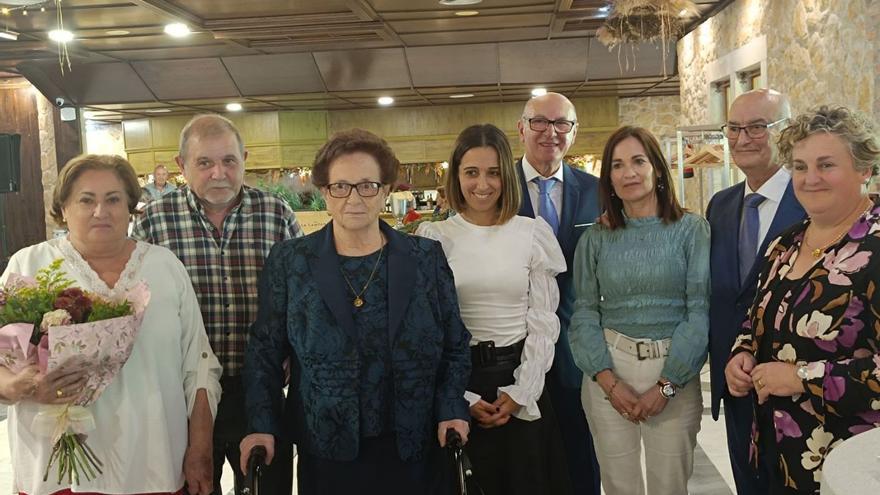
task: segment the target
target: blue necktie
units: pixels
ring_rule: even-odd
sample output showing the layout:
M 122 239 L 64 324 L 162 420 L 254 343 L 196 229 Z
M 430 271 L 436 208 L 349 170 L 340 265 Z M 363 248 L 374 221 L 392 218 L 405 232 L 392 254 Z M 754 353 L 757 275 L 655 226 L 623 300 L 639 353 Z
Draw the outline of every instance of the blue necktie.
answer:
M 740 283 L 744 284 L 757 257 L 759 226 L 760 223 L 758 207 L 766 198 L 757 193 L 749 193 L 744 199 L 742 220 L 740 226 L 738 251 Z
M 552 229 L 555 236 L 558 232 L 559 224 L 558 214 L 550 196 L 550 192 L 556 184 L 557 179 L 553 178 L 543 180 L 537 177 L 532 180 L 539 186 L 538 215 L 548 223 Z

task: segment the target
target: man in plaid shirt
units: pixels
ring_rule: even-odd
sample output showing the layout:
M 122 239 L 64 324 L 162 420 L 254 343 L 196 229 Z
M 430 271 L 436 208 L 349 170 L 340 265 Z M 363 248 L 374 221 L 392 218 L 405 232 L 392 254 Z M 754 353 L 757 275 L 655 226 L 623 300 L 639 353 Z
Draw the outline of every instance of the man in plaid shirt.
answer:
M 279 198 L 242 184 L 247 154 L 239 132 L 231 121 L 220 115 L 196 115 L 182 130 L 177 162 L 188 184 L 148 206 L 134 230 L 134 237 L 166 247 L 175 253 L 187 268 L 199 301 L 205 325 L 213 350 L 224 367 L 221 382 L 223 393 L 215 419 L 213 440 L 214 494 L 220 494 L 220 481 L 224 459 L 229 461 L 235 474 L 235 490 L 238 494 L 243 487 L 239 464 L 239 443 L 248 431 L 244 408 L 244 393 L 240 377 L 250 326 L 256 318 L 258 305 L 256 288 L 264 261 L 274 243 L 303 235 L 292 209 Z M 278 450 L 270 470 L 264 475 L 261 487 L 268 493 L 290 494 L 292 485 L 292 448 Z

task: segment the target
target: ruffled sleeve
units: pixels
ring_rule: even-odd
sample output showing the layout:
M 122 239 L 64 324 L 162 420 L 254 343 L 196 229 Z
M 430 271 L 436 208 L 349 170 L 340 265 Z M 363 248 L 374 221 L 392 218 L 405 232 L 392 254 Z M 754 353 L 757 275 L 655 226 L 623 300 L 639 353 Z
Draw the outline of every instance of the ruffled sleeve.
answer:
M 527 335 L 525 341 L 520 364 L 514 371 L 515 384 L 499 388 L 499 392 L 506 392 L 522 408 L 513 415 L 521 420 L 532 421 L 542 417 L 537 403 L 544 389 L 545 376 L 553 363 L 555 344 L 560 332 L 560 322 L 555 312 L 559 303 L 559 291 L 555 276 L 566 270 L 566 263 L 560 247 L 549 225 L 540 218 L 534 221 L 532 235 L 532 248 L 529 264 L 529 284 L 528 307 L 526 318 Z
M 188 417 L 192 413 L 198 390 L 203 388 L 206 392 L 213 419 L 216 418 L 217 407 L 221 394 L 221 388 L 219 380 L 222 373 L 222 367 L 211 349 L 196 296 L 188 275 L 182 264 L 175 259 L 177 263 L 176 271 L 182 287 L 179 310 L 182 330 L 181 339 L 183 362 L 184 390 Z

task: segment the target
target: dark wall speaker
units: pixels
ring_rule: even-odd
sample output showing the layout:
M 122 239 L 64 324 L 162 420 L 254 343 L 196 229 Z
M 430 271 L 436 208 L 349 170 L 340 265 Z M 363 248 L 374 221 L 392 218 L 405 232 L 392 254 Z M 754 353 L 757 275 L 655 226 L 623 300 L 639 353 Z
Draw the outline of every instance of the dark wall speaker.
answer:
M 20 185 L 20 158 L 21 136 L 17 134 L 0 134 L 0 193 L 13 192 L 18 192 Z

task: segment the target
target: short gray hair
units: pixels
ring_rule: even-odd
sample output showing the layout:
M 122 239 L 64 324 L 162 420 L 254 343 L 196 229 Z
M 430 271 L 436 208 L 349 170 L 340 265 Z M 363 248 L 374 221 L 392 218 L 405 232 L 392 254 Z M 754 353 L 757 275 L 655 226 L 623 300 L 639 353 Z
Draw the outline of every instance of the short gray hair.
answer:
M 870 171 L 872 176 L 876 176 L 880 171 L 880 144 L 873 121 L 863 114 L 843 106 L 836 107 L 823 105 L 812 109 L 794 118 L 791 124 L 782 131 L 778 144 L 780 155 L 785 166 L 790 168 L 792 164 L 792 154 L 795 144 L 812 135 L 822 132 L 833 134 L 841 138 L 847 145 L 853 160 L 854 168 L 860 172 Z
M 245 149 L 244 144 L 239 131 L 233 122 L 227 118 L 217 114 L 200 114 L 193 117 L 184 127 L 181 131 L 179 149 L 179 155 L 185 162 L 185 154 L 188 143 L 193 134 L 200 137 L 207 136 L 217 136 L 229 132 L 233 133 L 237 141 L 241 155 L 244 156 Z

